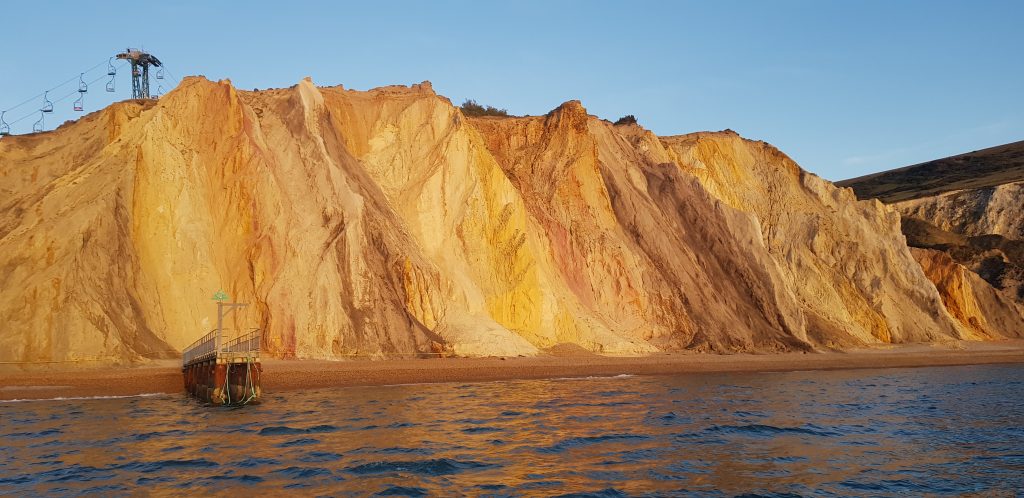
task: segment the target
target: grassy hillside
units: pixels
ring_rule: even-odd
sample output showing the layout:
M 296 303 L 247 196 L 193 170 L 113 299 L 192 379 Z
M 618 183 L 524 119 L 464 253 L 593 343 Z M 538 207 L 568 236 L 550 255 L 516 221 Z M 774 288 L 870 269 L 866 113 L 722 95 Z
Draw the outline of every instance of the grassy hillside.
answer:
M 883 172 L 837 182 L 839 186 L 852 187 L 860 199 L 877 198 L 887 203 L 897 202 L 936 195 L 947 191 L 989 187 L 1024 180 L 1024 141 L 1012 143 Z

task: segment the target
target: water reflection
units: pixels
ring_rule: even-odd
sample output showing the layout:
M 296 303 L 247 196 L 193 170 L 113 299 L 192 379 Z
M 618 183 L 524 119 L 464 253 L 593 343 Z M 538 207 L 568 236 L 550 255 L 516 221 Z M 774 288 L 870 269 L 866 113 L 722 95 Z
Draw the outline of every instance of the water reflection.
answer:
M 337 389 L 269 394 L 264 404 L 237 409 L 210 409 L 177 395 L 148 398 L 0 403 L 0 489 L 41 494 L 117 493 L 178 494 L 196 492 L 226 494 L 246 487 L 261 491 L 398 495 L 555 495 L 578 492 L 612 496 L 696 493 L 728 496 L 750 492 L 836 495 L 1006 493 L 1022 488 L 1024 465 L 1024 373 L 1018 365 L 927 369 L 578 379 Z

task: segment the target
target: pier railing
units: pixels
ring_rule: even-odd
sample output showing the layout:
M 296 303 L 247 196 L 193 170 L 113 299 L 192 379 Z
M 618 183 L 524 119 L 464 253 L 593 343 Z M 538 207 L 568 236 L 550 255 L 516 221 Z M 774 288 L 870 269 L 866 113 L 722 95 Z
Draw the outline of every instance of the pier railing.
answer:
M 186 365 L 216 357 L 217 353 L 217 345 L 219 338 L 219 329 L 214 329 L 187 347 L 183 352 L 183 364 Z
M 259 329 L 253 329 L 248 332 L 226 343 L 221 351 L 227 353 L 246 354 L 258 354 L 260 350 L 260 343 L 261 335 Z
M 260 348 L 261 334 L 259 329 L 253 329 L 246 333 L 225 343 L 218 329 L 214 329 L 183 350 L 183 365 L 214 359 L 224 353 L 229 353 L 233 356 L 244 355 L 253 356 L 259 354 Z

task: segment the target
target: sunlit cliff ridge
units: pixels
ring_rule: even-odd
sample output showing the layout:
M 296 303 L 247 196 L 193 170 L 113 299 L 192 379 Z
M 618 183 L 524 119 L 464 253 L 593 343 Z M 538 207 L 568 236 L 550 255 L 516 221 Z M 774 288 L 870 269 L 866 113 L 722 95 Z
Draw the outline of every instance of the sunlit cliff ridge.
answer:
M 567 102 L 543 117 L 467 117 L 426 83 L 362 91 L 316 87 L 307 79 L 288 89 L 249 92 L 194 76 L 156 102 L 120 102 L 52 132 L 0 139 L 0 361 L 24 362 L 94 358 L 122 361 L 171 356 L 215 325 L 211 295 L 220 289 L 251 307 L 232 326 L 264 329 L 264 349 L 275 356 L 313 358 L 382 357 L 420 352 L 466 355 L 530 355 L 564 342 L 605 354 L 639 354 L 658 351 L 765 352 L 843 348 L 875 344 L 997 338 L 1021 334 L 1019 309 L 1002 301 L 949 312 L 934 284 L 905 243 L 897 211 L 876 201 L 857 201 L 852 193 L 806 172 L 773 146 L 741 138 L 731 131 L 659 137 L 634 124 L 616 126 L 588 114 L 578 101 Z M 964 316 L 981 314 L 984 327 L 971 326 Z M 928 267 L 951 264 L 931 258 Z

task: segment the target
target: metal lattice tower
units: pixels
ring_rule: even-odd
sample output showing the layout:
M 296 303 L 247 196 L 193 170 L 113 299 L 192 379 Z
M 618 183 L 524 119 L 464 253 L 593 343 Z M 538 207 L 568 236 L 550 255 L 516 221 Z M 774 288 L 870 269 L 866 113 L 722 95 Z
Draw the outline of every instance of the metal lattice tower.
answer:
M 132 85 L 132 99 L 147 99 L 151 98 L 149 86 L 149 66 L 161 67 L 162 63 L 154 56 L 141 50 L 128 48 L 124 53 L 117 54 L 116 58 L 127 60 L 131 63 Z

